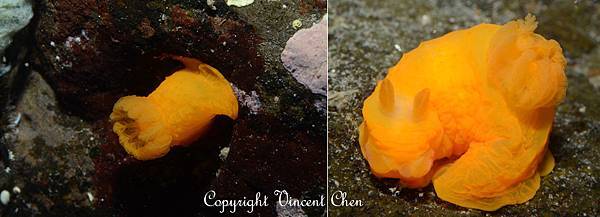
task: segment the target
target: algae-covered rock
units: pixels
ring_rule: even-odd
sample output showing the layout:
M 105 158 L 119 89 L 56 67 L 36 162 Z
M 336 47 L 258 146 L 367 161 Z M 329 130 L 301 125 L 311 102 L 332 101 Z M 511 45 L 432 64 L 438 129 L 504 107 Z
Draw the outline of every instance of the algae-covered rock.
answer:
M 30 2 L 26 0 L 1 0 L 0 3 L 0 56 L 4 54 L 4 49 L 12 42 L 12 38 L 15 33 L 27 25 L 33 16 L 32 6 Z M 0 68 L 0 76 L 3 72 Z
M 9 55 L 5 55 L 5 51 L 13 41 L 14 37 L 21 37 L 16 39 L 18 40 L 25 41 L 22 29 L 28 24 L 33 16 L 32 6 L 30 2 L 26 0 L 0 0 L 0 111 L 4 111 L 4 108 L 11 99 L 11 97 L 15 84 L 19 79 L 18 78 L 19 65 L 23 63 L 24 56 L 26 55 L 28 48 L 21 43 L 16 43 L 12 46 L 14 51 Z M 22 34 L 18 34 L 20 30 Z

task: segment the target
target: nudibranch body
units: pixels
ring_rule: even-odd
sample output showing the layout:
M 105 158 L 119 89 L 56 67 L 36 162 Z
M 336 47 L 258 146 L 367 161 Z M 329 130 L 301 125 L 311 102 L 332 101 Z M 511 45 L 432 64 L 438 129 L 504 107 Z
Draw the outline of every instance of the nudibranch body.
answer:
M 135 96 L 125 96 L 117 101 L 110 116 L 110 120 L 114 122 L 113 130 L 119 137 L 119 141 L 128 153 L 140 160 L 146 160 L 158 158 L 166 154 L 172 146 L 189 144 L 199 138 L 210 124 L 213 118 L 218 115 L 225 115 L 233 119 L 237 119 L 238 107 L 238 102 L 230 84 L 216 69 L 195 59 L 180 57 L 175 58 L 184 63 L 185 67 L 169 76 L 147 97 Z
M 539 187 L 540 177 L 549 173 L 554 165 L 554 160 L 547 147 L 547 140 L 552 124 L 556 105 L 562 101 L 566 92 L 566 78 L 564 72 L 566 61 L 562 54 L 562 49 L 555 40 L 547 40 L 533 32 L 537 25 L 534 17 L 528 16 L 523 20 L 511 21 L 504 25 L 482 24 L 463 30 L 454 31 L 439 38 L 424 42 L 420 46 L 404 55 L 396 66 L 390 69 L 386 77 L 378 83 L 373 93 L 364 101 L 363 114 L 364 120 L 360 127 L 360 143 L 363 155 L 368 161 L 372 171 L 378 177 L 397 178 L 407 187 L 415 188 L 424 187 L 432 181 L 437 194 L 441 199 L 466 207 L 487 210 L 495 210 L 505 205 L 522 203 L 532 198 Z

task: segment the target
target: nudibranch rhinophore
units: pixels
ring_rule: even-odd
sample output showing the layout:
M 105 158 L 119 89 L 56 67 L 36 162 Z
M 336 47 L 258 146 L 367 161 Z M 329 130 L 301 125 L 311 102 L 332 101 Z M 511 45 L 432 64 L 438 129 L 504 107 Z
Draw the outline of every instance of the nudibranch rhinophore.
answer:
M 218 70 L 195 59 L 182 57 L 174 57 L 184 64 L 185 68 L 178 71 L 169 76 L 147 97 L 135 96 L 126 96 L 116 101 L 109 119 L 114 123 L 113 130 L 119 137 L 119 142 L 129 154 L 140 160 L 147 160 L 162 157 L 170 150 L 171 146 L 187 145 L 198 139 L 209 126 L 214 117 L 218 115 L 224 115 L 234 120 L 238 117 L 238 104 L 237 99 L 230 84 Z
M 538 24 L 533 16 L 529 15 L 523 20 L 510 21 L 504 25 L 482 24 L 463 30 L 454 31 L 438 38 L 421 43 L 416 49 L 404 54 L 398 64 L 390 69 L 386 77 L 378 83 L 374 91 L 365 101 L 362 112 L 364 120 L 360 127 L 359 141 L 363 155 L 367 160 L 374 175 L 387 178 L 397 178 L 405 186 L 412 188 L 421 188 L 432 182 L 438 196 L 443 200 L 465 207 L 491 211 L 506 205 L 522 203 L 532 198 L 540 185 L 540 177 L 549 174 L 554 166 L 554 159 L 546 146 L 556 107 L 563 99 L 566 93 L 565 59 L 559 44 L 553 40 L 547 40 L 534 32 Z

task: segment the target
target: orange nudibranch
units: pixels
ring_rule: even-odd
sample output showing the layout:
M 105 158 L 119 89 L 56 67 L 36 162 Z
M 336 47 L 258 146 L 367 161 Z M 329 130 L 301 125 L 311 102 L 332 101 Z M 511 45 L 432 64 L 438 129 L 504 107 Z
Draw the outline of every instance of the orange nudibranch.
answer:
M 185 64 L 185 68 L 178 71 L 169 76 L 147 97 L 137 96 L 126 96 L 116 101 L 109 119 L 114 123 L 113 130 L 119 137 L 119 142 L 129 154 L 140 160 L 147 160 L 162 157 L 174 146 L 190 144 L 200 137 L 206 130 L 215 116 L 224 115 L 236 120 L 238 112 L 238 104 L 237 99 L 230 84 L 218 70 L 195 59 L 182 57 L 174 57 Z
M 547 147 L 548 136 L 551 129 L 556 106 L 562 101 L 566 93 L 565 59 L 559 44 L 553 40 L 547 40 L 534 32 L 538 24 L 533 16 L 529 15 L 523 20 L 510 21 L 504 25 L 482 24 L 466 29 L 454 31 L 438 38 L 421 43 L 416 49 L 404 54 L 398 64 L 390 69 L 386 77 L 378 83 L 373 93 L 365 100 L 362 112 L 364 120 L 360 127 L 359 141 L 363 155 L 367 160 L 374 175 L 387 178 L 398 178 L 404 186 L 415 188 L 423 187 L 432 182 L 438 196 L 442 199 L 461 206 L 491 211 L 510 204 L 522 203 L 532 198 L 540 185 L 540 177 L 550 173 L 554 165 L 554 159 Z

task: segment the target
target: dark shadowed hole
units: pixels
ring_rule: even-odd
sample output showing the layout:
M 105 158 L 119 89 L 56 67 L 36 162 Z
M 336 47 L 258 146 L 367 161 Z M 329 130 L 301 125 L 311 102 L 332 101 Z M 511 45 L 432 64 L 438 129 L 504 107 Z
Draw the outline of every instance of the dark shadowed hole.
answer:
M 174 148 L 165 157 L 147 161 L 137 161 L 121 167 L 115 171 L 115 182 L 113 188 L 113 200 L 114 206 L 127 216 L 196 216 L 200 214 L 208 214 L 213 212 L 204 206 L 203 198 L 208 189 L 211 182 L 216 176 L 217 170 L 220 166 L 219 151 L 230 142 L 232 133 L 233 121 L 225 116 L 217 116 L 206 134 L 188 147 Z

